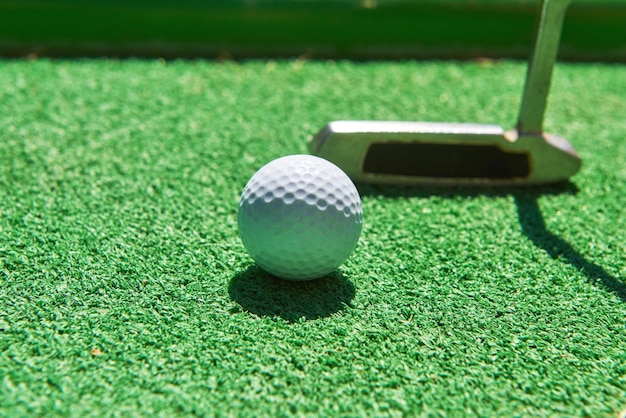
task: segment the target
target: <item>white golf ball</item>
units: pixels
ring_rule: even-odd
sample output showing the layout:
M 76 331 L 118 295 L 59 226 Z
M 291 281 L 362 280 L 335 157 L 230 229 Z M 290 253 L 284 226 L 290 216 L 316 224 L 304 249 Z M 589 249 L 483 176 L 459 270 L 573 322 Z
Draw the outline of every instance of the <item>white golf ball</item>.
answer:
M 360 197 L 355 186 L 347 175 L 337 166 L 321 158 L 309 155 L 292 155 L 276 159 L 264 166 L 252 176 L 243 190 L 238 209 L 238 224 L 240 236 L 245 247 L 258 266 L 272 275 L 289 280 L 309 280 L 319 278 L 332 272 L 344 262 L 355 248 L 361 232 L 363 216 Z

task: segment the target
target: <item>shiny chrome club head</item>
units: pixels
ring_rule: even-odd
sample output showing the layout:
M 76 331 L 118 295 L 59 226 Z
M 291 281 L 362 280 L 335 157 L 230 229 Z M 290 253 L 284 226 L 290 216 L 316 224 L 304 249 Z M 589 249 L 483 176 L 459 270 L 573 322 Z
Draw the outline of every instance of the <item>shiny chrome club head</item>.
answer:
M 455 185 L 525 185 L 561 182 L 575 174 L 581 166 L 581 160 L 570 143 L 563 138 L 543 132 L 542 126 L 553 67 L 556 60 L 561 29 L 569 0 L 543 0 L 536 33 L 535 44 L 529 63 L 517 127 L 506 131 L 500 126 L 477 124 L 379 121 L 335 121 L 328 124 L 309 141 L 309 151 L 338 165 L 357 183 Z

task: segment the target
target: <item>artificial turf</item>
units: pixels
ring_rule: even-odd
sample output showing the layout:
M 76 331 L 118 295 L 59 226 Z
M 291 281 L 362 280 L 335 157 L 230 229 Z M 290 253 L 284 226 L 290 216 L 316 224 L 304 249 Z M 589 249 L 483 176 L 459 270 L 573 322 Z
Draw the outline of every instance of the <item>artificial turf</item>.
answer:
M 236 219 L 238 198 L 248 178 L 265 163 L 282 155 L 307 152 L 306 139 L 329 121 L 339 119 L 411 120 L 490 123 L 514 127 L 525 71 L 523 62 L 373 62 L 257 61 L 243 62 L 108 60 L 0 61 L 0 416 L 460 416 L 616 416 L 626 408 L 626 151 L 624 111 L 626 72 L 624 65 L 560 64 L 556 67 L 545 129 L 570 139 L 585 161 L 581 171 L 569 183 L 549 187 L 504 189 L 361 187 L 365 226 L 357 249 L 336 274 L 313 282 L 293 283 L 271 278 L 255 267 L 238 238 Z

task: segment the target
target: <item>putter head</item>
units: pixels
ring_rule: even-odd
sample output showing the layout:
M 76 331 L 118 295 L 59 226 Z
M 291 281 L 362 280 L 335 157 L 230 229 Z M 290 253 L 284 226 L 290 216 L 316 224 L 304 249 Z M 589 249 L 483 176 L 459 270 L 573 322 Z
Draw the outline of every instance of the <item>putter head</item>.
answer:
M 311 153 L 331 161 L 345 171 L 355 183 L 403 184 L 408 185 L 462 185 L 507 186 L 544 184 L 564 181 L 577 172 L 582 162 L 568 141 L 557 136 L 542 133 L 536 134 L 523 134 L 515 130 L 506 131 L 499 126 L 478 124 L 375 121 L 335 121 L 330 123 L 308 141 Z

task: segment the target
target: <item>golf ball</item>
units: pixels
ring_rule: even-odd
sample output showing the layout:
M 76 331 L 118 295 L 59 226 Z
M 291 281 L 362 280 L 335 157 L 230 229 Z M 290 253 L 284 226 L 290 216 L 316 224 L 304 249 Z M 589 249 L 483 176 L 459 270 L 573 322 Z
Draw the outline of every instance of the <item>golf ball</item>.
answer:
M 258 266 L 272 275 L 289 280 L 309 280 L 319 278 L 336 270 L 349 256 L 357 244 L 362 228 L 362 211 L 361 202 L 357 189 L 348 176 L 337 166 L 321 158 L 309 155 L 292 155 L 276 159 L 259 169 L 247 183 L 241 196 L 238 209 L 238 224 L 240 236 L 245 247 Z

